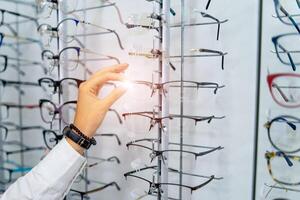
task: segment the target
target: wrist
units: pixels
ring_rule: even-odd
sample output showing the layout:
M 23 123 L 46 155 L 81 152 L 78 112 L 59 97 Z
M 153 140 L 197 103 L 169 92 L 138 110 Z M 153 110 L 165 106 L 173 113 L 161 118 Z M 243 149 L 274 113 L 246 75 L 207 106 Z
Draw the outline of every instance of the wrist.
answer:
M 79 145 L 71 140 L 70 138 L 66 137 L 66 141 L 69 143 L 72 148 L 80 154 L 83 155 L 84 153 L 84 148 Z
M 90 127 L 85 124 L 87 123 L 82 122 L 84 123 L 82 123 L 77 120 L 75 120 L 73 124 L 74 124 L 74 126 L 78 128 L 86 137 L 91 138 L 92 138 L 94 134 L 90 129 Z
M 79 146 L 84 149 L 89 149 L 92 145 L 96 145 L 97 143 L 95 139 L 93 137 L 91 138 L 88 137 L 81 132 L 81 130 L 73 124 L 69 124 L 71 125 L 65 127 L 63 131 L 63 133 L 69 140 L 73 147 L 75 147 L 75 150 L 77 150 L 81 151 L 80 147 L 79 149 L 78 146 Z

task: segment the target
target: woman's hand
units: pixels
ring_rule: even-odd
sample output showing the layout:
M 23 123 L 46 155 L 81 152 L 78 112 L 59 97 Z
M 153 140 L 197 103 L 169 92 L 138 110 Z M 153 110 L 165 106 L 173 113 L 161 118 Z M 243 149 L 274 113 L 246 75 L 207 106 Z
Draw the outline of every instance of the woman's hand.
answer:
M 78 96 L 76 112 L 74 121 L 74 125 L 84 134 L 91 139 L 93 137 L 96 131 L 101 124 L 107 112 L 114 102 L 115 102 L 125 93 L 126 89 L 122 87 L 118 87 L 114 89 L 111 93 L 104 98 L 99 100 L 98 96 L 99 92 L 103 86 L 107 81 L 124 81 L 124 77 L 121 73 L 125 71 L 128 67 L 128 64 L 121 64 L 102 69 L 90 77 L 90 79 L 81 84 L 79 88 L 79 92 Z M 72 140 L 66 139 L 72 145 L 74 149 L 81 153 L 83 152 L 83 149 L 78 145 L 71 141 Z

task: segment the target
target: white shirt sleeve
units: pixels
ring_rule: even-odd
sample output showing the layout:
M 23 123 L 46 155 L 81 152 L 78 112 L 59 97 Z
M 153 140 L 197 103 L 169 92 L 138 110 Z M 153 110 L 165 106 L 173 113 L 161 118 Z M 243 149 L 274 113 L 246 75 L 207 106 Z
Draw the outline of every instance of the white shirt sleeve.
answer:
M 55 146 L 45 158 L 36 166 L 29 172 L 24 176 L 20 178 L 14 183 L 9 187 L 0 199 L 3 200 L 62 200 L 66 194 L 67 194 L 76 178 L 81 172 L 86 164 L 86 159 L 71 147 L 69 143 L 64 139 L 59 143 L 59 144 Z

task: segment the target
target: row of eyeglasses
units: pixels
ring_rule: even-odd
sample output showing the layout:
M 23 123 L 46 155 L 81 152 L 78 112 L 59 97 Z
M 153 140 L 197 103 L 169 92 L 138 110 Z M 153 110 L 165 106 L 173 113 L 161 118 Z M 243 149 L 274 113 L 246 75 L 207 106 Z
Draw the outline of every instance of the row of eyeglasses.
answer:
M 300 180 L 298 175 L 297 175 L 300 170 L 300 156 L 294 154 L 300 152 L 300 139 L 297 127 L 300 121 L 298 117 L 287 114 L 282 114 L 271 119 L 264 125 L 267 130 L 269 142 L 276 151 L 267 151 L 265 154 L 269 173 L 275 183 L 271 185 L 266 183 L 264 184 L 269 188 L 264 198 L 267 198 L 272 190 L 275 189 L 283 191 L 300 192 L 300 190 L 291 186 L 300 186 Z M 281 64 L 285 66 L 290 67 L 292 71 L 296 71 L 299 64 L 300 64 L 299 59 L 300 29 L 299 27 L 300 23 L 299 18 L 300 4 L 300 0 L 289 1 L 277 0 L 273 0 L 276 14 L 272 16 L 284 24 L 291 27 L 295 32 L 282 34 L 272 37 L 271 40 L 274 46 L 272 53 L 276 54 L 277 57 Z M 300 107 L 300 97 L 299 93 L 300 85 L 300 74 L 294 73 L 276 73 L 267 75 L 267 82 L 271 96 L 276 103 L 283 108 L 296 109 Z M 286 193 L 284 192 L 284 197 L 286 197 Z
M 38 5 L 38 9 L 41 16 L 47 18 L 51 17 L 53 11 L 58 9 L 65 14 L 73 16 L 62 20 L 55 27 L 48 24 L 39 24 L 36 19 L 24 15 L 24 18 L 29 19 L 37 23 L 37 30 L 40 35 L 42 41 L 29 38 L 21 37 L 12 33 L 10 34 L 0 33 L 0 47 L 14 48 L 14 46 L 5 39 L 14 38 L 24 43 L 33 43 L 39 45 L 42 51 L 41 56 L 42 62 L 34 61 L 6 55 L 0 55 L 0 72 L 4 72 L 8 69 L 13 69 L 18 71 L 22 76 L 27 74 L 16 66 L 15 62 L 20 62 L 22 66 L 39 67 L 45 75 L 45 77 L 42 78 L 35 82 L 14 81 L 1 79 L 0 90 L 4 92 L 7 87 L 13 87 L 23 94 L 27 92 L 18 86 L 33 87 L 40 87 L 50 99 L 56 93 L 62 96 L 62 99 L 69 100 L 59 105 L 48 99 L 40 99 L 37 104 L 25 105 L 20 105 L 9 102 L 2 102 L 0 106 L 3 119 L 9 118 L 11 109 L 15 108 L 22 109 L 40 109 L 41 117 L 44 122 L 51 125 L 51 129 L 46 129 L 40 126 L 32 126 L 20 127 L 11 123 L 1 123 L 1 131 L 4 140 L 10 131 L 19 130 L 41 129 L 46 146 L 50 149 L 54 147 L 63 136 L 54 131 L 52 125 L 55 120 L 61 120 L 64 124 L 68 124 L 72 121 L 75 111 L 77 89 L 84 80 L 69 77 L 58 80 L 48 77 L 46 75 L 53 73 L 55 68 L 62 67 L 70 71 L 75 71 L 79 65 L 89 74 L 93 73 L 87 66 L 86 62 L 111 61 L 115 63 L 120 63 L 119 59 L 115 56 L 99 53 L 86 48 L 80 39 L 84 37 L 108 34 L 112 35 L 116 40 L 116 44 L 122 50 L 126 50 L 119 35 L 115 30 L 75 18 L 74 13 L 95 9 L 99 9 L 107 7 L 112 7 L 116 10 L 121 24 L 125 25 L 128 29 L 139 28 L 150 30 L 158 30 L 157 22 L 162 19 L 157 14 L 153 13 L 146 18 L 151 20 L 139 19 L 129 19 L 129 22 L 124 22 L 122 14 L 116 4 L 109 1 L 102 1 L 102 5 L 83 9 L 76 9 L 77 2 L 51 1 L 37 1 Z M 172 88 L 176 89 L 180 88 L 181 81 L 176 80 L 163 83 L 158 83 L 154 81 L 135 80 L 131 82 L 134 89 L 128 93 L 138 101 L 146 100 L 150 98 L 155 94 L 160 93 L 167 94 Z M 150 131 L 156 125 L 163 128 L 163 120 L 167 119 L 169 120 L 185 118 L 195 122 L 195 126 L 199 122 L 206 121 L 209 123 L 215 119 L 223 119 L 225 116 L 181 116 L 176 114 L 172 114 L 162 117 L 157 117 L 157 111 L 130 112 L 121 114 L 125 120 L 131 122 L 131 120 L 136 122 L 138 118 L 144 118 L 148 120 Z M 194 54 L 184 56 L 186 57 L 221 57 L 221 68 L 224 69 L 224 59 L 227 53 L 222 51 L 203 48 L 197 48 L 189 50 Z M 184 81 L 184 87 L 196 91 L 199 89 L 212 89 L 214 94 L 224 86 L 217 83 L 209 82 Z M 199 13 L 203 18 L 211 21 L 203 23 L 187 24 L 187 26 L 208 25 L 217 25 L 217 41 L 219 38 L 220 30 L 220 26 L 229 20 L 220 20 L 206 13 L 195 10 L 195 13 Z M 142 56 L 149 59 L 157 59 L 162 53 L 154 47 L 150 52 L 128 51 L 128 54 L 132 56 Z M 44 48 L 50 47 L 53 40 L 58 38 L 65 44 L 75 43 L 79 46 L 69 46 L 61 50 L 56 54 L 52 51 Z M 195 152 L 185 151 L 185 153 L 192 154 L 196 158 L 223 148 L 219 147 L 205 147 L 206 151 L 200 152 Z M 177 152 L 174 150 L 160 151 L 140 145 L 138 146 L 151 150 L 151 160 L 159 156 L 163 156 L 164 152 Z M 14 13 L 10 11 L 1 9 L 3 25 L 9 27 L 9 23 L 4 23 L 6 14 L 11 14 L 20 15 L 20 13 Z M 89 26 L 98 31 L 83 34 L 79 31 L 81 27 Z M 72 190 L 71 195 L 80 196 L 82 200 L 90 191 L 81 192 L 76 190 Z M 151 195 L 155 194 L 160 184 L 151 182 Z M 115 115 L 118 122 L 123 123 L 121 116 L 115 109 L 109 109 Z M 214 176 L 204 176 L 207 180 L 203 186 L 214 180 L 222 179 Z M 143 141 L 131 141 L 127 146 L 137 146 L 137 142 L 148 142 L 155 143 L 155 141 L 141 140 Z M 97 134 L 101 136 L 117 137 L 117 135 L 109 133 Z M 141 95 L 135 94 L 144 94 L 137 91 L 145 91 L 145 88 L 149 88 L 149 94 Z M 108 83 L 106 87 L 111 88 L 116 87 L 116 83 Z M 88 180 L 83 175 L 80 180 L 88 183 L 93 181 Z M 200 188 L 199 186 L 193 187 L 178 185 L 182 187 L 190 187 L 192 191 Z M 104 189 L 106 185 L 119 187 L 115 184 L 110 183 L 100 187 Z M 177 55 L 169 56 L 172 59 L 181 57 Z M 175 10 L 169 9 L 172 15 L 176 14 Z M 170 27 L 173 28 L 180 27 L 177 23 Z M 175 66 L 170 62 L 170 67 L 175 71 Z M 89 59 L 82 55 L 91 55 Z M 97 159 L 110 161 L 115 159 Z M 132 131 L 136 131 L 136 127 L 132 127 Z M 134 122 L 128 124 L 131 128 Z M 209 0 L 206 7 L 208 8 L 210 4 Z M 133 173 L 127 173 L 126 177 Z M 95 192 L 100 190 L 94 189 Z

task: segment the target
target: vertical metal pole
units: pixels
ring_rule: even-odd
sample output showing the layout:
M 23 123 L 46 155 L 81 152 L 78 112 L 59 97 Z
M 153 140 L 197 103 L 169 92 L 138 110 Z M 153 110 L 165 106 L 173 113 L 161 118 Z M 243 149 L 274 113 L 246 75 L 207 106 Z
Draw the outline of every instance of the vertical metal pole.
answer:
M 261 65 L 262 41 L 263 11 L 263 0 L 259 0 L 259 6 L 258 27 L 258 34 L 257 55 L 257 59 L 256 86 L 256 100 L 255 121 L 254 145 L 254 150 L 253 155 L 254 153 L 253 166 L 253 170 L 252 191 L 252 199 L 255 200 L 256 196 L 256 189 L 257 173 L 257 169 L 258 149 L 259 127 L 260 107 L 260 89 L 261 81 L 260 83 L 261 75 Z
M 21 108 L 19 108 L 19 126 L 22 126 L 23 122 L 23 113 Z M 22 105 L 22 101 L 21 86 L 17 86 L 19 91 L 18 100 L 18 104 L 21 105 Z M 16 31 L 19 36 L 20 27 L 19 22 L 19 18 L 20 17 L 16 16 Z M 20 162 L 21 166 L 24 166 L 24 155 L 22 152 L 20 155 Z M 23 135 L 23 131 L 21 130 L 19 130 L 20 134 L 20 141 L 22 145 L 24 140 Z M 17 54 L 19 54 L 20 51 L 20 48 L 19 39 L 17 39 Z M 18 59 L 17 63 L 18 71 L 20 71 L 20 62 Z M 19 7 L 17 3 L 16 4 L 16 12 L 19 12 Z M 18 81 L 21 81 L 21 76 L 19 72 L 18 75 Z M 23 175 L 24 175 L 23 171 L 22 174 Z M 18 55 L 19 58 L 20 55 Z
M 160 155 L 158 158 L 158 162 L 157 179 L 157 183 L 161 183 L 162 167 L 163 158 Z M 162 149 L 162 139 L 163 129 L 162 127 L 158 127 L 158 150 L 161 151 Z M 159 49 L 162 50 L 162 43 L 163 37 L 162 39 L 163 33 L 163 29 L 162 27 L 163 23 L 160 19 L 159 26 Z M 159 80 L 160 84 L 162 82 L 162 78 L 163 62 L 162 53 L 159 57 L 159 70 L 158 68 L 159 74 Z M 162 100 L 163 96 L 161 92 L 160 92 L 158 96 L 159 117 L 162 117 Z M 162 196 L 162 188 L 160 185 L 158 188 L 158 192 L 157 199 L 160 200 L 162 199 L 161 194 Z M 160 3 L 159 6 L 159 12 L 161 15 L 162 11 L 162 3 Z
M 162 5 L 162 20 L 163 18 L 162 27 L 162 78 L 162 82 L 166 82 L 169 81 L 169 74 L 170 68 L 169 64 L 170 36 L 170 13 L 169 15 L 170 9 L 170 0 L 163 0 Z M 164 123 L 165 128 L 162 137 L 162 141 L 161 145 L 163 150 L 168 149 L 169 139 L 169 124 L 167 119 Z M 168 154 L 167 154 L 163 157 L 165 157 L 164 165 L 162 166 L 161 167 L 161 182 L 166 183 L 168 182 Z M 166 116 L 169 115 L 169 97 L 167 94 L 166 96 L 162 95 L 162 116 Z M 162 194 L 162 199 L 168 199 L 168 189 L 167 185 L 163 185 L 165 186 L 162 186 L 163 196 Z
M 181 72 L 180 78 L 181 82 L 180 93 L 180 115 L 182 116 L 184 113 L 184 93 L 183 82 L 182 82 L 184 79 L 184 56 L 185 36 L 185 0 L 181 0 L 181 70 L 180 68 Z M 179 184 L 181 184 L 182 186 L 183 180 L 182 181 L 183 174 L 182 176 L 183 164 L 183 152 L 182 154 L 183 148 L 183 119 L 181 116 L 180 121 L 180 161 L 179 172 L 180 170 L 179 177 Z M 179 190 L 179 199 L 182 199 L 182 187 L 180 187 Z
M 56 23 L 58 24 L 60 19 L 59 10 L 59 5 L 57 2 L 56 18 Z M 58 34 L 57 36 L 57 51 L 58 55 L 60 51 L 60 39 Z M 58 69 L 58 77 L 59 81 L 61 77 L 61 72 L 62 70 L 60 69 L 61 65 L 60 67 L 60 62 L 58 62 L 57 71 Z M 59 119 L 59 131 L 62 131 L 62 121 L 63 120 Z M 61 95 L 59 92 L 58 97 L 58 103 L 61 104 Z

